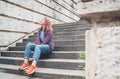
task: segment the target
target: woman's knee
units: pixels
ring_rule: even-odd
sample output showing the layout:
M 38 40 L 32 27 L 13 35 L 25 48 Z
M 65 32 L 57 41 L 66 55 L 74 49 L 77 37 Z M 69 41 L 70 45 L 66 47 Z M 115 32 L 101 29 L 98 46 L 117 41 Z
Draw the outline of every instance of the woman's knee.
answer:
M 39 49 L 41 52 L 44 48 L 44 45 L 36 45 L 35 49 Z
M 38 49 L 42 51 L 47 49 L 48 48 L 49 50 L 49 46 L 45 45 L 36 45 L 35 49 Z
M 36 45 L 35 49 L 36 48 L 37 48 L 41 49 L 42 47 L 42 45 Z
M 27 43 L 26 47 L 30 47 L 35 44 L 31 43 Z

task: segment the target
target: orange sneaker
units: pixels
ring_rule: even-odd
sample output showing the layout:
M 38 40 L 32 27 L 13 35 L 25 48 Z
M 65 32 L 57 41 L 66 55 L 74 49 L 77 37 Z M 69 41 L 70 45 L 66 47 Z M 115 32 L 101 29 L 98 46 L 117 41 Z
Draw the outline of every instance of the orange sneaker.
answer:
M 32 66 L 31 64 L 30 68 L 26 71 L 26 74 L 31 75 L 29 74 L 33 74 L 36 70 L 36 66 Z
M 28 68 L 29 67 L 29 63 L 23 63 L 19 68 L 19 70 L 24 70 Z

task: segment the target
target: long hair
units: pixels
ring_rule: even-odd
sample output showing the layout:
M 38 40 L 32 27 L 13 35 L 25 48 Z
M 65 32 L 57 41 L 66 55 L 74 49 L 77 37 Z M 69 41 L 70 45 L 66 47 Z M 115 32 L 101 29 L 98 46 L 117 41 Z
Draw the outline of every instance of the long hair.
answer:
M 48 30 L 53 31 L 52 24 L 50 20 L 51 19 L 49 19 L 46 17 L 44 17 L 45 22 L 45 26 L 46 30 Z

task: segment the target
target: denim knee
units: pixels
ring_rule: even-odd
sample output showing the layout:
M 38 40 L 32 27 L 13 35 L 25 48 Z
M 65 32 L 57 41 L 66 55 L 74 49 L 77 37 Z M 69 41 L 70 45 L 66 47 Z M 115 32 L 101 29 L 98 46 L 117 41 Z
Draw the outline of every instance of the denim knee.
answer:
M 26 45 L 27 47 L 32 45 L 32 43 L 27 43 Z
M 26 48 L 30 48 L 32 44 L 33 43 L 27 43 Z
M 45 46 L 43 45 L 36 45 L 35 49 L 38 48 L 36 49 L 43 50 L 41 49 Z

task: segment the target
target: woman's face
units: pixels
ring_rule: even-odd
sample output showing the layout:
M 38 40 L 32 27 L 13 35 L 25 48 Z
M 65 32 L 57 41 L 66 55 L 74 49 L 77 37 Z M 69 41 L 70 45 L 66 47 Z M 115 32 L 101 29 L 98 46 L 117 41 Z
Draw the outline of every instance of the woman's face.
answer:
M 46 27 L 45 26 L 46 22 L 45 24 L 45 19 L 42 19 L 40 23 L 42 27 Z

